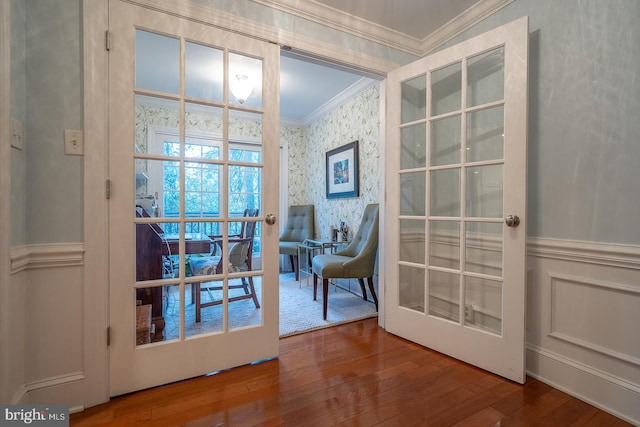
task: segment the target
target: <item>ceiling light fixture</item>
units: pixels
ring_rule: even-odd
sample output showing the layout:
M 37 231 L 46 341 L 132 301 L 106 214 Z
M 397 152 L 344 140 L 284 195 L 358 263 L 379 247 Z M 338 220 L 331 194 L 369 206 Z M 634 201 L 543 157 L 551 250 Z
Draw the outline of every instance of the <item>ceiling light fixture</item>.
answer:
M 230 90 L 234 97 L 242 104 L 250 97 L 253 90 L 253 86 L 247 75 L 239 74 L 230 80 Z

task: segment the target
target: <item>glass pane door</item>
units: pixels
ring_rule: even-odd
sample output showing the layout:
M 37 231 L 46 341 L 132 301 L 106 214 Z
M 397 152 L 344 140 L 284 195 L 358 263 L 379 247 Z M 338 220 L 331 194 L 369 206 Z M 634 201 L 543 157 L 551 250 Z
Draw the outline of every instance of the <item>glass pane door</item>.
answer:
M 278 113 L 275 81 L 263 89 L 266 75 L 277 75 L 279 50 L 267 44 L 238 37 L 186 20 L 117 1 L 111 4 L 114 39 L 119 40 L 110 53 L 111 175 L 114 190 L 111 204 L 112 312 L 111 386 L 114 395 L 235 366 L 277 355 L 278 341 L 277 296 L 277 261 L 263 256 L 266 248 L 276 246 L 275 232 L 263 232 L 264 210 L 274 211 L 278 205 L 277 194 L 270 194 L 268 186 L 277 187 L 277 158 L 264 158 L 265 147 L 274 142 L 277 151 Z
M 389 273 L 385 281 L 391 288 L 386 321 L 390 331 L 519 381 L 524 378 L 523 354 L 524 348 L 524 286 L 525 228 L 506 227 L 504 217 L 512 212 L 524 216 L 525 189 L 526 119 L 526 70 L 527 27 L 526 20 L 508 25 L 394 71 L 389 77 L 389 90 L 387 171 L 393 178 L 388 181 L 387 195 L 398 195 L 397 203 L 389 202 L 387 232 L 398 237 L 398 245 L 386 266 Z M 477 356 L 479 346 L 495 349 L 495 357 Z M 506 369 L 495 361 L 513 360 L 515 355 L 517 364 Z

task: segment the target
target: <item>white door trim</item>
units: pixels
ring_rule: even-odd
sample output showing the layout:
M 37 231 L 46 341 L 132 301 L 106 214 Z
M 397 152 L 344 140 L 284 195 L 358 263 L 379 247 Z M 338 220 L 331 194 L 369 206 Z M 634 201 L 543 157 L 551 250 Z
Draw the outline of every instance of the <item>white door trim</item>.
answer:
M 107 78 L 108 54 L 105 47 L 106 33 L 108 26 L 108 0 L 83 0 L 83 5 L 84 109 L 84 133 L 85 143 L 84 166 L 84 236 L 85 258 L 83 283 L 84 293 L 84 361 L 86 382 L 84 407 L 89 407 L 109 400 L 108 381 L 108 355 L 107 338 L 109 293 L 108 266 L 108 203 L 106 199 L 106 189 L 108 149 L 108 124 L 107 117 L 108 105 Z

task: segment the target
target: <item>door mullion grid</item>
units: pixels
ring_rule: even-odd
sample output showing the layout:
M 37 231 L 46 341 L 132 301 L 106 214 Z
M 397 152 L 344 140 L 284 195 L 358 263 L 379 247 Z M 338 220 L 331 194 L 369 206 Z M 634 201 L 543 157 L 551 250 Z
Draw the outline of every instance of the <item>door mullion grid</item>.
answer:
M 461 108 L 460 112 L 461 116 L 461 134 L 461 154 L 460 161 L 461 165 L 460 176 L 460 225 L 460 253 L 459 257 L 460 261 L 459 292 L 460 299 L 459 310 L 459 321 L 461 325 L 465 324 L 466 289 L 465 282 L 466 278 L 465 274 L 466 256 L 466 205 L 465 205 L 467 190 L 466 168 L 467 160 L 466 146 L 467 136 L 467 117 L 466 112 L 467 104 L 467 58 L 463 57 L 461 65 Z
M 223 58 L 223 100 L 224 104 L 223 113 L 222 146 L 222 180 L 220 184 L 220 210 L 222 218 L 221 224 L 222 228 L 221 233 L 223 241 L 221 252 L 222 259 L 226 259 L 229 247 L 228 243 L 229 217 L 229 178 L 230 173 L 229 164 L 229 105 L 230 101 L 229 97 L 230 89 L 230 53 L 228 48 L 225 48 Z M 224 333 L 228 332 L 228 263 L 223 261 L 222 266 L 223 281 L 222 286 L 222 306 L 223 322 L 222 329 Z
M 429 278 L 430 274 L 430 237 L 431 221 L 429 221 L 431 209 L 430 208 L 431 193 L 430 186 L 431 145 L 431 104 L 432 100 L 431 87 L 431 74 L 430 70 L 425 73 L 425 87 L 426 103 L 425 107 L 426 121 L 426 128 L 425 133 L 426 137 L 425 146 L 426 153 L 425 176 L 425 240 L 425 275 L 424 279 L 425 283 L 424 310 L 425 316 L 429 316 L 430 298 L 430 282 Z
M 185 340 L 186 298 L 185 273 L 185 254 L 186 250 L 185 237 L 185 196 L 186 198 L 185 189 L 186 174 L 185 161 L 186 128 L 185 119 L 186 115 L 185 96 L 185 41 L 184 37 L 180 37 L 180 69 L 179 73 L 180 79 L 179 120 L 178 119 L 179 134 L 180 160 L 179 175 L 181 179 L 179 181 L 180 196 L 179 201 L 179 267 L 179 292 L 181 304 L 179 306 L 179 341 Z

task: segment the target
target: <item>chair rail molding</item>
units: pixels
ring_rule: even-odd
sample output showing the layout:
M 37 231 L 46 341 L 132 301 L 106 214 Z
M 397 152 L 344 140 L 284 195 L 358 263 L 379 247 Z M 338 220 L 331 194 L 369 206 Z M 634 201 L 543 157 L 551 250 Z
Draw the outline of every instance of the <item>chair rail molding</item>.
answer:
M 37 244 L 17 246 L 11 249 L 11 275 L 25 270 L 37 268 L 49 268 L 75 266 L 82 266 L 84 263 L 84 248 L 82 243 L 59 243 L 55 244 Z
M 546 238 L 530 237 L 527 240 L 527 255 L 536 257 L 576 262 L 640 270 L 640 246 L 582 241 L 566 240 Z

